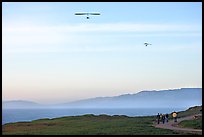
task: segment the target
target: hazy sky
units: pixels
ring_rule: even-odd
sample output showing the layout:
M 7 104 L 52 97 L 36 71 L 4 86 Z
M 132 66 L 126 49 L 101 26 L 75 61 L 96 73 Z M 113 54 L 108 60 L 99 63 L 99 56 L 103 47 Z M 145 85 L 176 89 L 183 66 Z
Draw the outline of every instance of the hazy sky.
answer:
M 57 103 L 101 96 L 114 96 L 129 93 L 135 93 L 142 90 L 155 90 L 186 87 L 202 87 L 202 2 L 175 2 L 168 3 L 152 2 L 121 2 L 95 2 L 39 3 L 21 3 L 3 2 L 2 7 L 2 40 L 2 51 L 3 57 L 2 68 L 3 100 L 28 100 L 43 103 Z M 74 12 L 93 12 L 101 12 L 101 16 L 91 16 L 88 21 L 85 16 L 75 16 Z M 152 45 L 145 47 L 143 42 L 150 42 Z

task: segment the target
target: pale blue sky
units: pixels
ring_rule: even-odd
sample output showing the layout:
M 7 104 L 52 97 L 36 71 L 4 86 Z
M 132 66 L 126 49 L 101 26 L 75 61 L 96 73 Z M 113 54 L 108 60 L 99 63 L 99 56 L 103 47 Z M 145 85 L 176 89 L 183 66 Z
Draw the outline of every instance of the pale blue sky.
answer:
M 202 87 L 202 2 L 175 2 L 168 3 L 152 2 L 121 2 L 88 2 L 32 3 L 19 3 L 3 2 L 2 7 L 2 29 L 3 61 L 2 65 L 3 73 L 3 100 L 11 100 L 15 99 L 28 100 L 44 103 L 66 102 L 81 99 L 102 96 L 114 96 L 129 93 L 135 93 L 142 90 L 155 90 L 186 87 Z M 75 16 L 74 12 L 92 11 L 101 12 L 101 16 L 91 16 L 88 21 L 85 16 Z M 143 42 L 149 42 L 153 44 L 145 48 Z

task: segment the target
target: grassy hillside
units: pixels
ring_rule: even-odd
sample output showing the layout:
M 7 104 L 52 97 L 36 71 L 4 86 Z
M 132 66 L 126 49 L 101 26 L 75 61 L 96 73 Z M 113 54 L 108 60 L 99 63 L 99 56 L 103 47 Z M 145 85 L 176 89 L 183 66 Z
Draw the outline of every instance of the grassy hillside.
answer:
M 180 118 L 192 115 L 198 114 L 202 114 L 202 110 L 201 112 L 202 108 L 202 106 L 193 106 L 195 107 L 191 107 L 188 109 L 183 111 L 177 112 L 178 119 L 179 118 Z M 172 114 L 171 112 L 169 115 L 169 118 L 170 120 L 173 119 Z
M 182 111 L 178 112 L 178 117 L 183 117 L 196 114 L 202 114 L 202 110 L 201 112 L 202 108 L 202 106 L 193 106 L 195 107 L 191 107 L 185 111 Z
M 181 133 L 177 133 L 171 130 L 154 128 L 151 124 L 155 121 L 156 117 L 152 116 L 136 117 L 118 116 L 118 115 L 113 116 L 103 115 L 98 115 L 98 116 L 90 114 L 91 115 L 76 116 L 72 116 L 50 119 L 43 119 L 37 120 L 30 122 L 22 122 L 12 123 L 6 124 L 2 126 L 3 134 L 23 134 L 42 135 L 40 134 L 47 135 L 51 135 L 49 134 L 56 135 L 146 135 L 158 135 L 183 134 Z M 182 114 L 183 115 L 191 112 L 188 112 L 185 111 L 180 113 L 180 115 Z
M 181 127 L 189 128 L 202 129 L 202 115 L 200 116 L 198 116 L 193 119 L 194 120 L 189 120 L 183 121 L 180 123 L 179 124 L 180 128 Z M 194 106 L 196 107 L 192 107 L 187 110 L 188 111 L 183 111 L 178 113 L 179 116 L 182 117 L 195 114 L 202 114 L 202 106 Z
M 186 120 L 179 123 L 179 126 L 182 127 L 187 128 L 202 129 L 202 116 L 200 116 L 198 117 L 193 120 Z

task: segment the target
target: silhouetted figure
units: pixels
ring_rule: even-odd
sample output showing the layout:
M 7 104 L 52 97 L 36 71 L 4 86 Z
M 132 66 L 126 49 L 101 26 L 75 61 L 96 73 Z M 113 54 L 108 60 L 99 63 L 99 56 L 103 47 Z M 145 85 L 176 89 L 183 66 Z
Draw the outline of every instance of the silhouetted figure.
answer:
M 160 113 L 160 118 L 162 118 L 162 113 Z
M 166 121 L 168 124 L 168 116 L 169 118 L 168 114 L 165 115 Z
M 164 125 L 165 121 L 165 115 L 163 113 L 162 118 L 162 122 Z
M 174 122 L 177 122 L 177 113 L 175 111 L 172 113 L 173 119 L 174 117 Z
M 157 118 L 157 122 L 159 125 L 160 121 L 160 114 L 158 112 Z

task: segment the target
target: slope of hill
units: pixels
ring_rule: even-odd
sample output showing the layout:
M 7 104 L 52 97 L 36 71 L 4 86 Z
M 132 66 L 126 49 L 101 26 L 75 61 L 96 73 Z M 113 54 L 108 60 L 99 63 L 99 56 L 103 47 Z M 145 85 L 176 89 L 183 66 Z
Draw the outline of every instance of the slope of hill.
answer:
M 183 88 L 179 89 L 166 90 L 154 91 L 142 91 L 138 93 L 132 94 L 124 94 L 119 96 L 107 97 L 100 97 L 82 100 L 71 102 L 61 104 L 57 104 L 52 106 L 48 105 L 44 105 L 28 101 L 4 101 L 3 104 L 3 108 L 37 108 L 39 107 L 44 108 L 42 107 L 49 108 L 57 108 L 55 107 L 62 108 L 187 108 L 189 107 L 198 105 L 202 105 L 202 88 Z
M 5 108 L 7 109 L 11 109 L 26 108 L 38 108 L 43 106 L 43 105 L 33 102 L 29 101 L 19 100 L 14 100 L 12 101 L 3 101 L 2 104 L 2 108 L 5 109 Z
M 155 128 L 152 124 L 157 121 L 155 121 L 156 116 L 128 117 L 129 116 L 117 115 L 112 116 L 106 115 L 97 115 L 88 114 L 80 116 L 70 116 L 58 118 L 50 119 L 43 119 L 35 120 L 31 122 L 25 122 L 9 123 L 2 126 L 2 134 L 7 135 L 11 134 L 12 135 L 49 135 L 176 135 L 174 134 L 183 135 L 195 134 L 190 132 L 183 132 L 166 129 Z M 179 115 L 184 115 L 188 116 L 194 114 L 200 114 L 200 111 L 193 111 L 195 107 L 185 111 L 179 112 Z M 202 105 L 195 108 L 201 110 L 202 109 Z M 192 112 L 197 112 L 193 114 Z M 202 123 L 202 121 L 199 122 Z
M 67 103 L 60 105 L 63 107 L 87 108 L 167 108 L 171 107 L 176 108 L 186 108 L 197 105 L 201 105 L 202 103 L 202 88 L 182 88 L 180 89 L 169 90 L 151 91 L 142 91 L 138 93 L 134 94 L 127 94 L 118 96 L 110 97 L 101 97 L 83 100 Z

